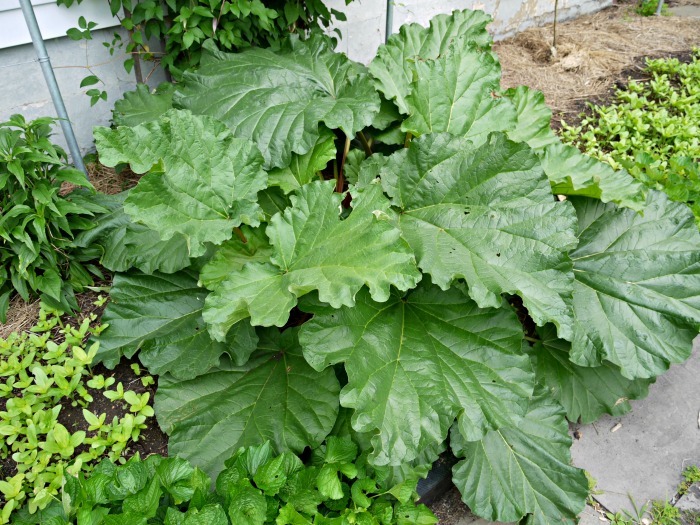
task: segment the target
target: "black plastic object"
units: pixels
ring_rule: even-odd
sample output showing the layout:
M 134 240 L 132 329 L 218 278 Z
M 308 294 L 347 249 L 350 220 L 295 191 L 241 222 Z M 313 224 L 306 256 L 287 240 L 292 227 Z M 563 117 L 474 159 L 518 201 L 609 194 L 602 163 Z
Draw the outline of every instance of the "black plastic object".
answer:
M 451 471 L 452 467 L 458 460 L 451 452 L 447 451 L 442 454 L 434 464 L 426 479 L 421 479 L 418 484 L 417 491 L 420 497 L 419 502 L 428 505 L 441 497 L 452 485 L 452 475 Z

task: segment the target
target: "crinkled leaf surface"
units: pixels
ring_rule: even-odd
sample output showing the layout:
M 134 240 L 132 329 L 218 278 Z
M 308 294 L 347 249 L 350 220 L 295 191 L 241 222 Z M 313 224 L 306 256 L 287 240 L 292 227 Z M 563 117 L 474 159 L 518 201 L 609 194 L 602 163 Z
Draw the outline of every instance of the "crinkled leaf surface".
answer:
M 345 220 L 340 219 L 340 207 L 343 195 L 334 193 L 334 181 L 310 183 L 302 187 L 292 199 L 294 205 L 272 218 L 266 232 L 274 251 L 271 262 L 249 264 L 223 281 L 207 299 L 204 317 L 214 338 L 220 339 L 234 323 L 249 316 L 253 325 L 284 326 L 298 297 L 317 289 L 320 299 L 336 308 L 354 305 L 354 296 L 366 284 L 372 297 L 379 302 L 389 299 L 391 285 L 404 291 L 415 286 L 420 278 L 413 255 L 388 217 L 389 203 L 377 183 L 353 199 L 353 210 Z
M 225 54 L 209 47 L 198 71 L 185 74 L 183 87 L 176 95 L 176 102 L 198 114 L 211 115 L 226 123 L 237 138 L 252 138 L 264 155 L 266 168 L 287 167 L 292 159 L 292 153 L 305 154 L 313 148 L 319 138 L 319 123 L 323 122 L 329 129 L 341 129 L 350 136 L 371 124 L 380 107 L 380 99 L 370 81 L 365 67 L 348 59 L 344 54 L 333 53 L 330 39 L 313 37 L 307 42 L 292 38 L 290 47 L 277 52 L 266 49 L 252 49 L 238 54 Z
M 551 109 L 546 105 L 543 93 L 523 86 L 506 90 L 505 94 L 514 104 L 516 111 L 516 126 L 508 132 L 509 138 L 516 142 L 526 142 L 534 149 L 539 149 L 551 144 L 561 142 L 551 128 Z
M 73 243 L 80 248 L 98 244 L 104 250 L 100 263 L 112 272 L 122 272 L 134 267 L 148 274 L 158 271 L 165 273 L 174 273 L 190 265 L 186 240 L 182 235 L 176 234 L 166 241 L 161 240 L 158 233 L 141 224 L 134 223 L 124 211 L 123 204 L 128 192 L 115 195 L 105 195 L 97 194 L 93 197 L 108 210 L 94 218 L 95 227 L 80 233 Z
M 512 426 L 489 432 L 482 440 L 475 442 L 465 442 L 458 432 L 453 432 L 451 443 L 456 455 L 467 458 L 453 467 L 453 481 L 462 494 L 464 501 L 475 514 L 491 521 L 516 522 L 530 513 L 527 523 L 532 525 L 575 524 L 577 514 L 583 510 L 588 493 L 588 482 L 583 470 L 571 466 L 569 449 L 571 442 L 563 408 L 553 400 L 548 392 L 544 391 L 532 399 L 527 415 Z
M 286 194 L 295 191 L 303 185 L 315 180 L 320 180 L 319 172 L 326 168 L 327 164 L 336 157 L 335 138 L 332 132 L 325 128 L 321 132 L 320 136 L 313 148 L 303 155 L 293 154 L 291 164 L 284 168 L 279 168 L 269 171 L 269 186 L 279 186 Z
M 540 325 L 550 321 L 555 323 L 562 338 L 571 337 L 570 297 L 573 281 L 568 251 L 576 245 L 575 231 L 576 217 L 571 204 L 555 202 L 536 155 L 526 144 L 510 142 L 503 134 L 494 133 L 485 144 L 476 148 L 467 140 L 446 134 L 432 134 L 413 140 L 409 148 L 391 156 L 381 172 L 383 186 L 401 211 L 398 222 L 402 235 L 415 251 L 419 267 L 431 275 L 433 282 L 445 290 L 454 279 L 464 278 L 469 286 L 469 294 L 480 307 L 500 307 L 502 293 L 519 295 L 535 322 Z
M 615 171 L 608 164 L 583 154 L 575 147 L 557 142 L 547 146 L 539 152 L 543 168 L 552 185 L 552 192 L 560 195 L 593 197 L 605 203 L 610 202 L 639 211 L 643 210 L 645 205 L 645 190 L 643 185 L 624 170 Z
M 289 450 L 299 454 L 306 446 L 317 447 L 333 427 L 338 411 L 339 384 L 332 369 L 319 372 L 312 369 L 304 360 L 297 342 L 297 329 L 289 329 L 282 333 L 274 328 L 258 330 L 260 339 L 258 349 L 245 366 L 237 368 L 224 359 L 221 366 L 189 381 L 178 381 L 168 375 L 160 377 L 155 406 L 160 425 L 169 436 L 169 453 L 187 459 L 213 477 L 223 468 L 224 462 L 240 447 L 254 445 L 269 439 L 278 452 Z
M 377 87 L 390 100 L 394 100 L 402 113 L 409 113 L 409 107 L 406 97 L 410 93 L 414 75 L 414 66 L 420 60 L 435 59 L 447 52 L 451 44 L 458 38 L 464 42 L 473 42 L 480 46 L 490 46 L 491 38 L 485 27 L 492 19 L 482 11 L 463 10 L 454 12 L 450 15 L 439 15 L 431 19 L 430 26 L 426 28 L 417 24 L 402 25 L 398 33 L 391 36 L 386 45 L 380 46 L 376 57 L 369 66 L 370 71 L 377 81 Z
M 618 417 L 631 410 L 630 399 L 640 399 L 646 397 L 651 380 L 647 379 L 630 380 L 622 376 L 618 367 L 608 362 L 596 367 L 582 367 L 569 361 L 570 343 L 558 338 L 552 327 L 549 325 L 538 330 L 541 341 L 532 347 L 531 354 L 538 381 L 549 388 L 554 398 L 565 408 L 567 417 L 570 421 L 586 424 L 596 421 L 604 412 Z
M 491 95 L 500 88 L 501 66 L 492 52 L 479 49 L 475 44 L 463 45 L 463 36 L 436 60 L 422 60 L 414 63 L 417 79 L 412 85 L 412 89 L 406 100 L 410 116 L 403 122 L 402 129 L 418 136 L 428 133 L 445 132 L 467 138 L 478 144 L 483 143 L 491 131 L 506 131 L 514 127 L 516 120 L 516 110 L 510 99 Z
M 167 240 L 179 233 L 186 237 L 192 257 L 202 255 L 205 250 L 204 243 L 220 244 L 231 237 L 233 228 L 243 223 L 256 226 L 259 222 L 261 211 L 257 203 L 257 192 L 266 187 L 268 175 L 261 169 L 262 157 L 253 142 L 234 138 L 226 126 L 210 117 L 193 115 L 187 111 L 171 110 L 158 120 L 131 128 L 121 127 L 114 130 L 99 127 L 95 131 L 96 143 L 102 164 L 113 166 L 119 163 L 129 163 L 136 173 L 147 173 L 129 194 L 124 205 L 126 212 L 135 220 L 160 233 L 162 239 Z
M 571 360 L 581 366 L 597 366 L 606 360 L 619 366 L 623 376 L 631 379 L 654 377 L 667 370 L 671 363 L 680 363 L 690 356 L 694 339 L 700 326 L 700 236 L 691 213 L 685 205 L 670 201 L 663 193 L 650 190 L 643 216 L 633 211 L 591 199 L 579 198 L 571 199 L 579 217 L 579 247 L 570 254 L 574 263 L 575 284 L 573 305 L 575 321 Z
M 125 93 L 123 98 L 115 102 L 112 121 L 115 126 L 134 126 L 156 120 L 163 114 L 172 108 L 172 102 L 175 85 L 170 82 L 163 82 L 153 92 L 146 84 L 137 84 L 136 90 Z
M 479 309 L 460 286 L 444 291 L 431 284 L 422 284 L 405 297 L 395 294 L 385 303 L 375 303 L 363 289 L 358 295 L 355 307 L 336 310 L 328 309 L 303 325 L 299 339 L 306 359 L 317 371 L 335 363 L 344 363 L 349 382 L 341 394 L 341 405 L 356 409 L 351 423 L 357 432 L 373 432 L 371 461 L 378 465 L 397 465 L 414 460 L 424 449 L 442 443 L 455 419 L 462 432 L 472 440 L 479 440 L 486 431 L 508 423 L 511 416 L 524 414 L 534 387 L 534 376 L 530 370 L 529 358 L 521 352 L 522 328 L 513 312 L 508 309 Z
M 243 225 L 240 229 L 242 237 L 236 236 L 222 244 L 207 263 L 202 267 L 199 280 L 202 285 L 211 290 L 216 288 L 220 283 L 228 278 L 232 273 L 239 272 L 247 265 L 254 262 L 264 263 L 268 261 L 274 252 L 264 232 L 264 227 L 252 228 Z
M 116 275 L 110 292 L 111 300 L 103 316 L 103 321 L 111 326 L 100 335 L 100 347 L 97 358 L 111 368 L 117 364 L 121 356 L 131 357 L 140 349 L 139 359 L 154 374 L 170 373 L 180 378 L 194 377 L 217 365 L 222 354 L 227 353 L 233 355 L 237 363 L 244 363 L 256 347 L 257 337 L 249 323 L 241 323 L 232 328 L 228 335 L 227 343 L 214 342 L 210 338 L 202 317 L 202 310 L 207 291 L 198 287 L 195 273 L 188 271 L 169 275 L 163 274 L 144 275 L 137 272 Z

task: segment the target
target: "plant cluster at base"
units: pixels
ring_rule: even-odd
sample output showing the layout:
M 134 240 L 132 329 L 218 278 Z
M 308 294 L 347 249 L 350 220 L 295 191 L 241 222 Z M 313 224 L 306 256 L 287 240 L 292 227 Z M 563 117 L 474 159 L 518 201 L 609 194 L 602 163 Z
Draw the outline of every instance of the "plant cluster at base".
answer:
M 311 461 L 306 464 L 297 456 L 288 452 L 277 455 L 268 441 L 256 447 L 241 448 L 225 461 L 224 469 L 217 475 L 213 493 L 211 479 L 202 470 L 179 458 L 152 455 L 142 461 L 136 455 L 120 467 L 109 460 L 102 461 L 89 476 L 67 476 L 60 501 L 56 501 L 38 515 L 23 511 L 16 516 L 14 525 L 62 525 L 88 523 L 96 525 L 139 525 L 152 524 L 175 525 L 265 525 L 433 525 L 437 520 L 426 506 L 414 504 L 416 479 L 387 486 L 362 456 L 358 457 L 358 446 L 349 438 L 330 437 L 325 445 L 314 451 Z
M 128 164 L 143 178 L 128 194 L 107 198 L 98 225 L 75 242 L 103 246 L 103 264 L 116 272 L 98 358 L 109 367 L 135 355 L 160 380 L 155 406 L 158 422 L 169 437 L 169 453 L 185 458 L 214 478 L 235 450 L 268 441 L 278 454 L 318 447 L 341 422 L 374 469 L 384 469 L 395 483 L 426 470 L 448 443 L 460 460 L 453 469 L 454 480 L 472 511 L 489 520 L 512 522 L 528 516 L 529 523 L 574 522 L 589 493 L 585 472 L 571 466 L 566 417 L 589 423 L 605 412 L 618 415 L 630 409 L 627 400 L 644 396 L 652 379 L 689 356 L 700 325 L 700 236 L 688 209 L 559 140 L 550 130 L 550 113 L 540 93 L 521 88 L 501 92 L 499 64 L 485 28 L 490 19 L 483 12 L 459 11 L 434 18 L 429 28 L 409 24 L 393 35 L 367 68 L 336 52 L 326 36 L 292 37 L 276 52 L 259 48 L 228 55 L 208 43 L 198 71 L 186 73 L 173 93 L 137 94 L 122 106 L 120 117 L 128 126 L 95 129 L 97 148 L 104 165 Z
M 93 249 L 75 250 L 71 242 L 76 234 L 93 226 L 92 218 L 95 212 L 105 212 L 104 208 L 93 206 L 88 199 L 78 204 L 71 195 L 61 196 L 61 184 L 68 183 L 77 187 L 92 188 L 84 174 L 68 165 L 65 152 L 49 140 L 54 119 L 42 118 L 28 122 L 20 115 L 13 115 L 8 122 L 0 122 L 0 322 L 4 322 L 11 295 L 15 290 L 26 302 L 34 295 L 40 294 L 44 302 L 64 311 L 78 309 L 74 294 L 93 284 L 92 275 L 102 276 L 99 268 L 87 262 L 95 260 L 99 254 Z
M 591 106 L 591 115 L 584 117 L 579 126 L 563 126 L 562 139 L 579 147 L 588 154 L 608 163 L 614 168 L 624 167 L 629 173 L 648 187 L 663 191 L 673 200 L 688 204 L 696 217 L 696 223 L 700 223 L 700 50 L 695 49 L 690 63 L 682 63 L 677 58 L 661 59 L 647 59 L 646 72 L 651 75 L 651 79 L 638 82 L 632 79 L 625 88 L 617 91 L 614 103 L 607 106 Z
M 130 390 L 125 391 L 121 383 L 110 389 L 116 380 L 99 375 L 93 376 L 90 368 L 100 343 L 92 343 L 89 348 L 83 343 L 91 336 L 97 335 L 106 327 L 94 324 L 97 316 L 90 314 L 77 328 L 63 324 L 59 312 L 42 305 L 38 322 L 29 332 L 13 333 L 6 339 L 0 339 L 0 429 L 0 504 L 2 508 L 0 523 L 15 523 L 12 512 L 24 504 L 31 514 L 52 503 L 63 486 L 67 474 L 76 475 L 80 472 L 89 472 L 97 460 L 105 456 L 117 462 L 132 442 L 137 441 L 147 419 L 154 415 L 148 393 L 138 394 Z M 106 414 L 95 414 L 89 410 L 94 399 L 87 387 L 113 401 L 123 400 L 123 417 L 114 416 L 113 421 L 105 421 Z M 74 414 L 71 421 L 77 417 L 83 419 L 82 430 L 73 431 L 65 417 L 66 410 L 82 413 L 82 417 Z

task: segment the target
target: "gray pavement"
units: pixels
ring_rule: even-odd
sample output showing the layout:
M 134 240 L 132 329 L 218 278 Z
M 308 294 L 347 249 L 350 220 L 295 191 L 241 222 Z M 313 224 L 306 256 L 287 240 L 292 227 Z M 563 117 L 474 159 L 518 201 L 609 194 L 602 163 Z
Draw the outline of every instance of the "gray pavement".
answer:
M 684 365 L 675 365 L 652 386 L 648 397 L 640 401 L 632 401 L 633 410 L 624 416 L 616 418 L 605 416 L 592 425 L 574 426 L 582 437 L 574 442 L 572 449 L 573 464 L 586 470 L 597 480 L 601 494 L 594 497 L 610 511 L 632 510 L 630 494 L 638 506 L 652 500 L 672 499 L 681 480 L 681 472 L 687 465 L 700 465 L 700 431 L 699 424 L 700 402 L 700 353 L 698 349 L 700 340 L 696 340 L 694 354 Z

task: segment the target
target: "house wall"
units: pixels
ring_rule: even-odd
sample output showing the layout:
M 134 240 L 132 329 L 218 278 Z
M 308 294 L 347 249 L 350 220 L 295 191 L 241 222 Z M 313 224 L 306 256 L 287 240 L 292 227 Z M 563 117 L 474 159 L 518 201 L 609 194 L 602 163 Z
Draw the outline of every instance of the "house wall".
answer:
M 480 9 L 491 15 L 495 20 L 488 28 L 496 39 L 503 39 L 527 28 L 548 23 L 553 20 L 554 0 L 394 0 L 394 9 L 393 32 L 397 31 L 402 24 L 415 22 L 425 26 L 434 15 L 465 9 Z M 343 36 L 338 48 L 355 60 L 366 63 L 373 58 L 379 45 L 384 43 L 386 18 L 386 0 L 355 0 L 349 5 L 345 7 L 345 0 L 326 0 L 326 5 L 346 13 L 347 21 L 335 24 Z M 612 4 L 612 0 L 558 0 L 558 20 L 562 21 L 597 11 Z
M 117 30 L 125 41 L 128 36 L 119 28 L 112 27 L 119 22 L 111 17 L 105 0 L 83 0 L 80 6 L 68 8 L 55 6 L 55 0 L 32 0 L 59 86 L 81 150 L 83 154 L 93 150 L 92 130 L 94 126 L 108 125 L 114 101 L 120 98 L 124 92 L 134 89 L 136 84 L 133 73 L 127 73 L 122 65 L 127 56 L 118 49 L 112 57 L 104 43 L 110 43 Z M 5 121 L 12 113 L 23 113 L 27 119 L 56 114 L 32 46 L 19 9 L 19 0 L 0 0 L 0 121 Z M 404 23 L 417 22 L 426 25 L 432 16 L 458 9 L 483 9 L 495 18 L 489 29 L 499 39 L 531 26 L 550 22 L 553 16 L 554 0 L 396 0 L 394 11 L 394 32 Z M 382 0 L 356 0 L 346 7 L 345 0 L 325 0 L 329 6 L 345 12 L 348 20 L 337 24 L 343 36 L 338 48 L 359 62 L 369 62 L 384 39 L 386 2 Z M 613 0 L 559 0 L 559 19 L 563 20 L 601 9 L 611 4 Z M 81 15 L 100 24 L 93 32 L 92 40 L 73 41 L 63 36 L 68 28 L 77 26 L 77 18 Z M 90 107 L 90 98 L 84 93 L 92 87 L 107 90 L 109 100 Z M 143 73 L 153 87 L 165 79 L 161 70 L 150 72 L 146 62 Z M 102 79 L 105 83 L 80 89 L 80 80 L 92 73 Z M 57 125 L 54 140 L 65 147 L 61 129 Z

